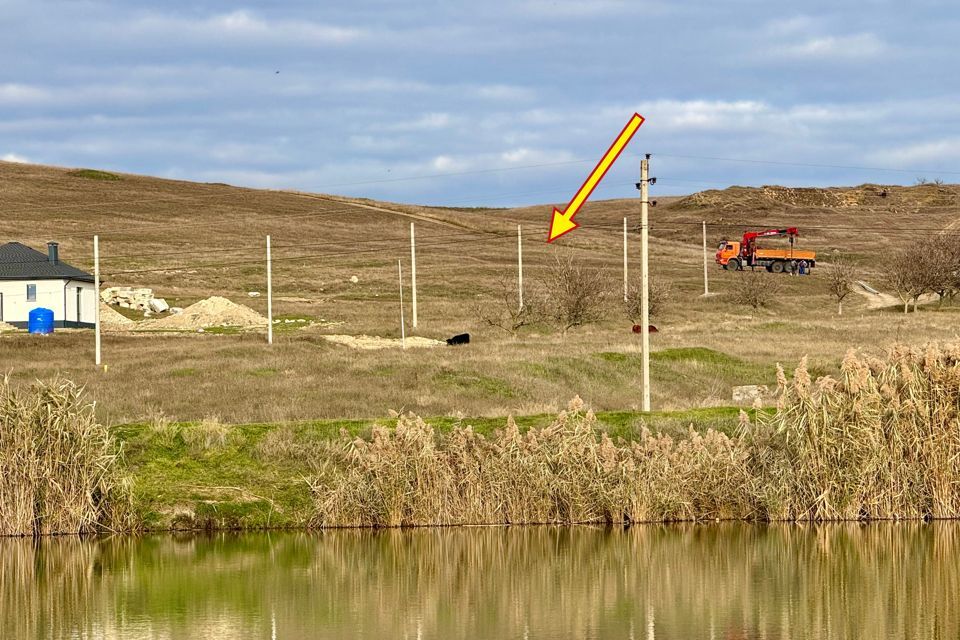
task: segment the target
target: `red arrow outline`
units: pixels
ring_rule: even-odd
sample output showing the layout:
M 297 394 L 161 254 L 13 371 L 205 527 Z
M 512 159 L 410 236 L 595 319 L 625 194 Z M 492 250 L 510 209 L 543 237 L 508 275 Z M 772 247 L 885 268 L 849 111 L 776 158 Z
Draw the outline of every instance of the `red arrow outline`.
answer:
M 555 208 L 554 213 L 565 217 L 574 225 L 569 229 L 551 238 L 554 217 L 551 218 L 551 225 L 547 242 L 550 243 L 580 226 L 573 219 L 590 196 L 625 149 L 634 135 L 645 122 L 645 118 L 638 113 L 634 113 L 603 155 L 562 212 Z M 599 170 L 604 162 L 630 128 L 635 118 L 639 118 L 640 122 L 634 132 L 627 139 L 620 150 L 615 153 L 608 166 L 600 174 L 594 185 L 586 192 L 580 205 L 567 217 L 566 214 L 574 202 L 587 187 L 590 181 Z

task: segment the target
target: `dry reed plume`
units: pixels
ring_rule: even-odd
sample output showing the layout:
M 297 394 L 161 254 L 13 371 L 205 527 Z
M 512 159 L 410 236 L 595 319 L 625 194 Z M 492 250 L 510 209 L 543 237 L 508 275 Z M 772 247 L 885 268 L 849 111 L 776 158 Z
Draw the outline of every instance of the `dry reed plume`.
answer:
M 846 355 L 839 380 L 825 378 L 812 382 L 803 360 L 790 381 L 779 372 L 779 410 L 752 426 L 747 419 L 734 437 L 710 430 L 678 439 L 644 430 L 635 442 L 615 442 L 597 429 L 595 419 L 578 398 L 548 427 L 521 434 L 512 420 L 489 440 L 463 426 L 442 437 L 415 415 L 400 416 L 395 429 L 376 428 L 371 441 L 343 438 L 324 472 L 310 482 L 315 498 L 314 525 L 387 527 L 424 525 L 676 521 L 718 519 L 800 520 L 804 521 L 960 517 L 960 347 L 930 348 L 922 351 L 898 348 L 885 360 Z
M 812 383 L 802 362 L 792 382 L 781 381 L 782 394 L 779 410 L 767 426 L 766 443 L 757 442 L 753 448 L 760 461 L 758 478 L 764 480 L 763 500 L 770 519 L 829 520 L 924 518 L 956 518 L 960 513 L 960 345 L 941 349 L 930 346 L 924 349 L 895 348 L 884 360 L 856 356 L 851 350 L 842 362 L 840 380 L 825 378 Z
M 419 418 L 401 415 L 395 430 L 376 428 L 371 441 L 343 441 L 340 462 L 312 482 L 317 509 L 313 524 L 321 526 L 401 526 L 497 523 L 580 523 L 748 517 L 752 506 L 739 497 L 749 495 L 750 476 L 744 472 L 748 453 L 742 442 L 711 430 L 704 436 L 691 431 L 689 439 L 678 441 L 644 431 L 637 442 L 619 444 L 597 431 L 593 414 L 583 410 L 583 403 L 576 398 L 551 426 L 522 434 L 512 420 L 490 440 L 468 428 L 458 428 L 443 438 Z
M 81 389 L 69 382 L 38 383 L 28 390 L 15 389 L 5 377 L 0 383 L 0 535 L 82 534 L 104 529 L 131 529 L 133 524 L 129 490 L 118 472 L 118 449 L 107 429 L 95 421 L 93 405 L 84 401 Z

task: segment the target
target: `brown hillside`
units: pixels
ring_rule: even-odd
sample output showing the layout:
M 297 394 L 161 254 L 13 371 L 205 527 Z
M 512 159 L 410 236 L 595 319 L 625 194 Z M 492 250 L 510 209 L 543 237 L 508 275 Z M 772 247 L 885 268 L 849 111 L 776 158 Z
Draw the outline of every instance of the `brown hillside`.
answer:
M 0 241 L 19 241 L 41 248 L 48 239 L 61 242 L 61 258 L 81 268 L 92 269 L 92 236 L 100 234 L 104 280 L 107 285 L 148 287 L 180 308 L 215 295 L 266 313 L 264 236 L 273 236 L 275 311 L 280 318 L 274 347 L 268 349 L 261 333 L 144 333 L 141 326 L 104 338 L 106 373 L 93 370 L 90 332 L 62 333 L 47 341 L 5 331 L 0 339 L 0 363 L 20 381 L 63 374 L 90 386 L 106 420 L 133 420 L 158 410 L 185 420 L 215 413 L 230 421 L 380 416 L 388 409 L 412 409 L 426 415 L 556 412 L 577 392 L 599 410 L 637 407 L 636 337 L 622 311 L 622 219 L 629 217 L 631 275 L 639 274 L 638 199 L 589 202 L 577 219 L 582 227 L 551 246 L 544 241 L 553 204 L 509 209 L 451 209 L 27 165 L 0 163 L 0 208 L 4 223 Z M 949 339 L 955 335 L 953 312 L 900 315 L 872 310 L 875 302 L 854 294 L 839 319 L 823 277 L 782 278 L 783 289 L 771 307 L 755 312 L 736 303 L 733 294 L 742 276 L 712 264 L 713 248 L 721 238 L 768 227 L 798 226 L 803 247 L 816 250 L 822 262 L 842 253 L 863 264 L 862 277 L 881 288 L 888 248 L 953 227 L 960 218 L 959 187 L 932 185 L 909 187 L 866 185 L 846 189 L 732 188 L 677 198 L 660 197 L 651 212 L 651 274 L 654 281 L 671 284 L 673 292 L 652 345 L 664 354 L 654 362 L 654 407 L 673 409 L 728 404 L 733 384 L 772 383 L 773 365 L 809 355 L 818 371 L 830 372 L 850 345 L 874 349 L 897 340 Z M 548 326 L 536 326 L 513 337 L 480 321 L 476 307 L 495 303 L 499 282 L 516 282 L 516 225 L 524 225 L 524 282 L 532 295 L 557 255 L 569 255 L 607 271 L 610 291 L 604 322 L 564 334 Z M 468 330 L 474 339 L 466 348 L 362 351 L 327 341 L 320 334 L 399 338 L 398 258 L 404 270 L 407 334 L 437 340 Z M 419 326 L 413 331 L 409 303 L 409 223 L 417 223 Z M 707 221 L 712 297 L 703 298 L 701 221 Z

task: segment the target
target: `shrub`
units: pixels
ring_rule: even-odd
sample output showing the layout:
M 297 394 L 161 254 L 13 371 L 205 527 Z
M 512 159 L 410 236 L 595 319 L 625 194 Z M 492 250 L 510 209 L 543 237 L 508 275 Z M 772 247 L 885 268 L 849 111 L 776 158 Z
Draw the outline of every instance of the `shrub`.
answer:
M 600 321 L 603 317 L 609 290 L 606 274 L 600 268 L 591 268 L 573 260 L 571 257 L 563 258 L 556 256 L 555 261 L 543 281 L 543 310 L 545 317 L 553 322 L 563 331 L 576 327 Z
M 668 283 L 652 279 L 648 282 L 649 306 L 649 315 L 652 317 L 660 315 L 673 297 L 674 293 L 672 288 Z M 639 279 L 630 284 L 624 307 L 625 316 L 635 325 L 641 321 L 642 309 L 642 284 Z
M 509 333 L 515 333 L 523 327 L 541 321 L 543 317 L 543 305 L 535 287 L 531 287 L 526 290 L 522 306 L 520 302 L 518 284 L 514 278 L 504 275 L 498 281 L 492 299 L 484 300 L 477 303 L 475 307 L 475 311 L 478 318 L 487 325 L 501 329 Z
M 737 280 L 734 286 L 734 299 L 737 303 L 751 307 L 755 310 L 768 307 L 772 304 L 782 287 L 780 279 L 765 272 L 745 271 L 736 275 Z

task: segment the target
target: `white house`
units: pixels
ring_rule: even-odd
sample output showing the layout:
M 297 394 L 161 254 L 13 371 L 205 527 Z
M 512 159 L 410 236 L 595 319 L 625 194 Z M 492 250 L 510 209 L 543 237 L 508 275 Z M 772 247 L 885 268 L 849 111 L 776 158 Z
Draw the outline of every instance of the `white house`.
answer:
M 47 254 L 16 242 L 0 245 L 0 321 L 22 328 L 27 327 L 29 311 L 40 307 L 53 310 L 55 327 L 94 327 L 97 299 L 93 276 L 59 260 L 58 243 L 47 243 Z

